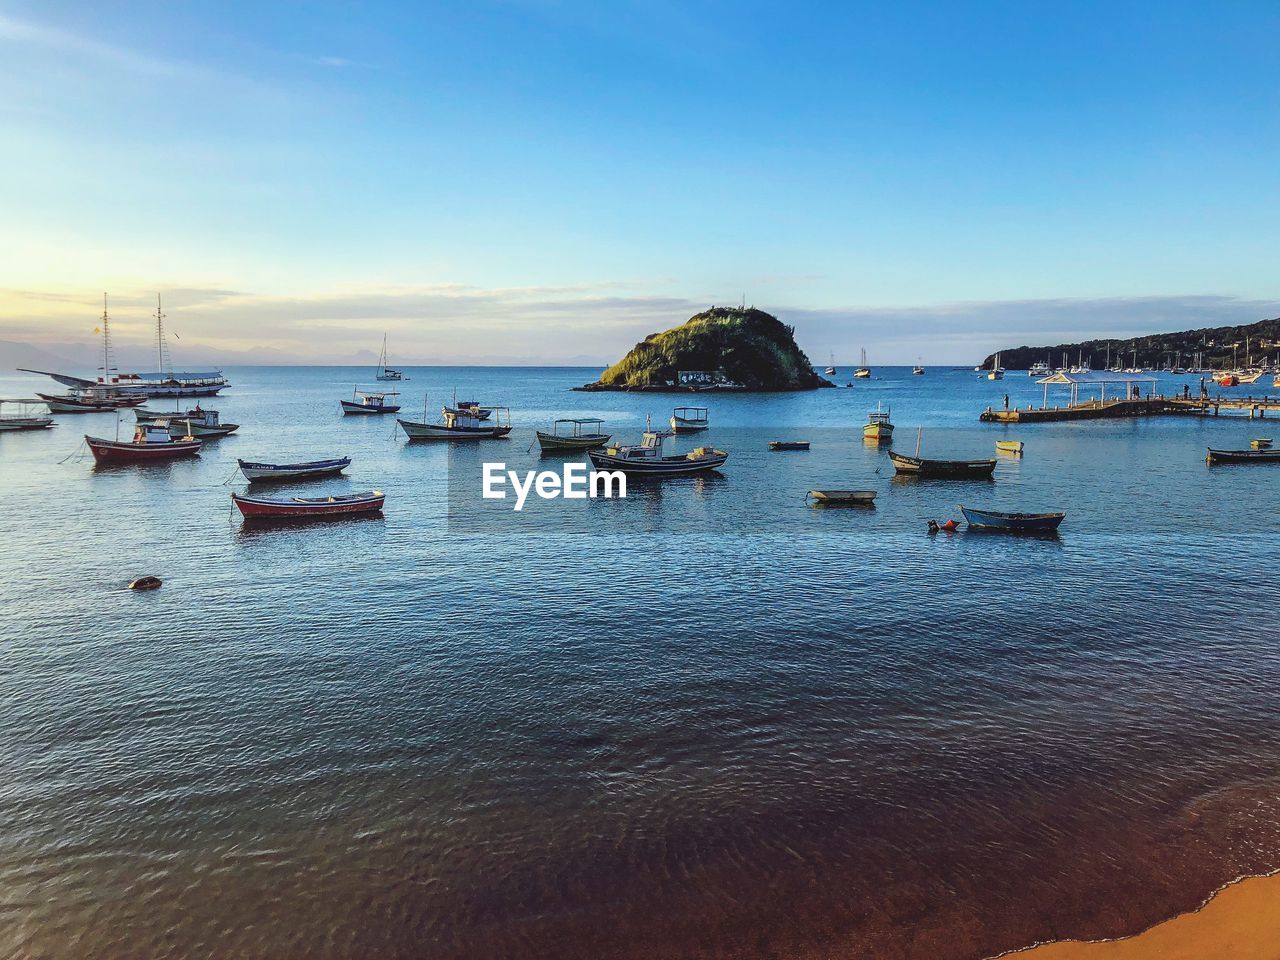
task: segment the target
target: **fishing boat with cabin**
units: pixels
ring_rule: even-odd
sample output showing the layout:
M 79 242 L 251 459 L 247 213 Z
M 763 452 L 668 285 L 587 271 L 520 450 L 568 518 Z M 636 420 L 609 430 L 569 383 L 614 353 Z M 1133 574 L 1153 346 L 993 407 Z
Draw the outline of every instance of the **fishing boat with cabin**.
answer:
M 512 430 L 509 410 L 504 407 L 488 408 L 494 417 L 493 422 L 484 422 L 478 417 L 462 411 L 450 412 L 446 407 L 443 416 L 443 423 L 426 423 L 426 401 L 424 397 L 424 421 L 420 423 L 399 418 L 397 422 L 410 440 L 470 440 L 497 439 L 507 436 Z
M 1055 533 L 1065 517 L 1065 512 L 1025 513 L 1017 512 L 1013 513 L 971 508 L 959 504 L 959 508 L 970 528 L 1011 533 L 1033 533 L 1042 534 Z
M 673 434 L 684 434 L 700 432 L 709 429 L 708 409 L 700 407 L 677 407 L 673 411 L 670 421 L 671 430 Z
M 199 454 L 203 442 L 190 436 L 178 438 L 172 436 L 167 424 L 163 423 L 136 424 L 133 441 L 110 440 L 86 435 L 85 440 L 98 463 L 145 462 L 171 459 Z
M 863 428 L 863 435 L 865 439 L 880 442 L 891 440 L 895 428 L 890 418 L 891 410 L 883 410 L 882 405 L 879 401 L 876 410 L 869 413 L 867 422 Z
M 700 446 L 687 454 L 666 456 L 663 452 L 663 440 L 675 434 L 646 428 L 640 445 L 615 445 L 602 450 L 589 450 L 588 455 L 594 467 L 599 470 L 620 470 L 630 475 L 657 476 L 672 476 L 693 474 L 716 470 L 725 464 L 729 456 L 728 452 Z
M 362 391 L 357 388 L 353 390 L 353 400 L 340 400 L 341 407 L 344 415 L 377 415 L 397 413 L 401 408 L 399 404 L 393 401 L 389 403 L 387 398 L 399 396 L 397 392 L 393 391 L 385 392 L 372 392 Z
M 141 423 L 152 423 L 167 422 L 171 433 L 175 435 L 189 435 L 204 439 L 215 439 L 229 435 L 239 429 L 239 424 L 222 422 L 218 410 L 205 410 L 198 405 L 194 408 L 185 412 L 163 413 L 140 408 L 135 410 L 136 420 Z
M 920 457 L 922 428 L 918 431 L 915 455 L 911 457 L 891 450 L 888 454 L 897 474 L 927 478 L 950 479 L 982 479 L 992 477 L 997 460 L 992 459 L 952 460 L 928 459 Z
M 332 459 L 306 462 L 283 464 L 260 463 L 237 459 L 239 469 L 248 481 L 255 482 L 290 481 L 305 480 L 338 475 L 350 465 L 352 458 L 344 457 Z
M 323 519 L 381 513 L 386 497 L 382 491 L 371 491 L 333 496 L 308 498 L 298 497 L 277 499 L 231 494 L 231 499 L 246 519 L 301 520 Z
M 0 399 L 0 432 L 30 431 L 49 428 L 55 421 L 49 414 L 48 406 L 45 401 L 35 398 L 17 398 L 15 399 Z M 5 412 L 6 405 L 11 408 L 11 412 Z
M 552 433 L 536 431 L 537 440 L 543 452 L 582 451 L 607 445 L 611 437 L 600 430 L 604 420 L 597 418 L 563 418 L 554 421 Z

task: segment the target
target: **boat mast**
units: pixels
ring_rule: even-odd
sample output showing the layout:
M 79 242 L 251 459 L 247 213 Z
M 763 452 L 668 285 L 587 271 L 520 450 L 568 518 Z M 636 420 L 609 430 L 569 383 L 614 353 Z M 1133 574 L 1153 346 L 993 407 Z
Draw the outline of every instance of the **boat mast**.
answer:
M 922 429 L 922 425 L 918 426 L 917 441 L 915 451 L 915 458 L 918 460 L 920 456 Z
M 105 291 L 103 295 L 104 308 L 102 316 L 102 323 L 104 359 L 103 365 L 101 382 L 105 385 L 109 382 L 110 360 L 109 331 L 109 317 L 107 307 L 107 294 Z
M 157 293 L 156 327 L 157 345 L 157 372 L 163 374 L 171 374 L 171 363 L 169 363 L 164 335 L 163 322 L 165 316 L 162 311 L 161 294 Z

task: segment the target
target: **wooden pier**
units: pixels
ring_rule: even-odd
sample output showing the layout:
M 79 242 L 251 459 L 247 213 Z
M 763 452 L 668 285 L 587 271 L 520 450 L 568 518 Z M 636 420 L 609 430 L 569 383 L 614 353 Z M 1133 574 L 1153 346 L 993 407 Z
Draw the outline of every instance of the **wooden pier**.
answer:
M 980 421 L 999 423 L 1032 423 L 1170 415 L 1218 416 L 1224 413 L 1247 413 L 1249 418 L 1265 418 L 1268 413 L 1280 415 L 1280 397 L 1264 396 L 1231 397 L 1219 394 L 1215 396 L 1183 396 L 1165 397 L 1160 395 L 1142 398 L 1101 400 L 1093 400 L 1053 407 L 1031 407 L 1004 409 L 989 407 L 980 415 Z

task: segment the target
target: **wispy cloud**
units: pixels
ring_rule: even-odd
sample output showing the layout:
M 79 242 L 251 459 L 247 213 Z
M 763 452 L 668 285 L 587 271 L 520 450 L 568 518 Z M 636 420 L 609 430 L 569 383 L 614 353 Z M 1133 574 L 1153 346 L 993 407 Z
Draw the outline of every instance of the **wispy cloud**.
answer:
M 732 302 L 733 298 L 705 296 L 656 296 L 628 293 L 624 284 L 614 283 L 488 289 L 455 284 L 389 287 L 363 286 L 295 295 L 263 295 L 212 286 L 162 289 L 170 327 L 179 334 L 188 361 L 261 357 L 265 363 L 287 358 L 298 362 L 343 363 L 363 355 L 388 331 L 400 363 L 609 363 L 647 334 L 673 326 L 715 302 Z M 1280 303 L 1212 295 L 964 302 L 887 308 L 865 305 L 816 309 L 778 304 L 758 304 L 796 327 L 798 342 L 817 360 L 833 350 L 842 362 L 853 358 L 865 345 L 877 363 L 908 362 L 921 355 L 930 363 L 969 363 L 1001 347 L 1047 344 L 1097 337 L 1126 337 L 1154 332 L 1249 322 L 1280 313 Z M 100 293 L 8 289 L 0 293 L 0 337 L 46 345 L 88 339 L 101 307 Z M 113 322 L 122 349 L 149 345 L 155 291 L 122 291 L 111 296 Z

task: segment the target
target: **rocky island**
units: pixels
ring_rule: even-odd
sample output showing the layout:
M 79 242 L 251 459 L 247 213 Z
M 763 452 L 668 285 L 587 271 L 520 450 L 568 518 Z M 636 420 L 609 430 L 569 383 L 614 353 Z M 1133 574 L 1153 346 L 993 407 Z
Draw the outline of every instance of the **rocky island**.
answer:
M 756 308 L 714 307 L 665 332 L 651 334 L 603 373 L 598 381 L 575 389 L 582 390 L 628 390 L 662 392 L 725 391 L 793 391 L 835 386 L 817 374 L 805 353 L 795 344 L 794 328 Z

